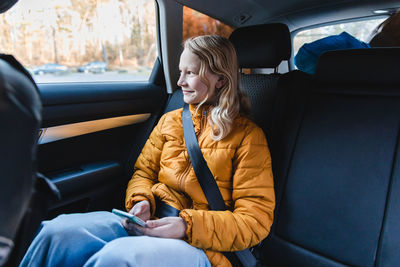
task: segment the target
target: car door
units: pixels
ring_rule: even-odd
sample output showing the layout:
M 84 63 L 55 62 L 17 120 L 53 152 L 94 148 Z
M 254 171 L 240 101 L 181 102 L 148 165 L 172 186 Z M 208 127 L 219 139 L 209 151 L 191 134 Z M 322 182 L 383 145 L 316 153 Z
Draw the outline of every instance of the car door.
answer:
M 53 215 L 68 212 L 77 212 L 98 209 L 109 209 L 117 206 L 121 207 L 124 195 L 124 188 L 132 172 L 134 162 L 162 109 L 167 98 L 165 87 L 161 78 L 157 79 L 162 73 L 159 61 L 157 59 L 152 75 L 147 82 L 136 82 L 61 83 L 38 84 L 43 105 L 43 118 L 41 135 L 39 139 L 38 156 L 38 170 L 53 181 L 59 189 L 63 199 L 53 205 Z
M 36 75 L 30 71 L 38 85 L 43 106 L 43 119 L 38 141 L 37 162 L 37 170 L 51 180 L 59 188 L 62 200 L 52 203 L 49 218 L 62 213 L 81 212 L 96 210 L 111 210 L 111 208 L 123 208 L 126 185 L 132 174 L 134 163 L 154 125 L 164 108 L 168 97 L 164 75 L 159 39 L 158 10 L 157 3 L 152 1 L 124 1 L 113 0 L 84 2 L 76 1 L 52 1 L 33 6 L 31 1 L 20 1 L 2 19 L 1 27 L 23 38 L 23 42 L 13 43 L 13 38 L 6 39 L 5 52 L 15 55 L 28 70 L 33 70 L 35 66 L 51 63 L 58 63 L 68 66 L 68 70 L 61 74 L 50 74 Z M 106 61 L 109 69 L 103 73 L 79 73 L 77 69 L 91 61 Z M 26 25 L 21 33 L 21 25 Z

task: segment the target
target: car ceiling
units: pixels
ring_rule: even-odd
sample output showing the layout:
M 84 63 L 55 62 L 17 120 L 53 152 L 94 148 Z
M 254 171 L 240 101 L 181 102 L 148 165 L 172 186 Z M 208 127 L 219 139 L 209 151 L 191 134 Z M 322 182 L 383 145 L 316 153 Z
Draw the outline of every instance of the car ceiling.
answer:
M 386 0 L 308 0 L 217 0 L 177 0 L 177 2 L 192 8 L 226 23 L 236 28 L 246 26 L 274 22 L 281 22 L 287 24 L 292 31 L 312 25 L 335 21 L 360 17 L 364 17 L 376 15 L 373 11 L 384 9 L 394 9 L 400 7 L 400 1 Z

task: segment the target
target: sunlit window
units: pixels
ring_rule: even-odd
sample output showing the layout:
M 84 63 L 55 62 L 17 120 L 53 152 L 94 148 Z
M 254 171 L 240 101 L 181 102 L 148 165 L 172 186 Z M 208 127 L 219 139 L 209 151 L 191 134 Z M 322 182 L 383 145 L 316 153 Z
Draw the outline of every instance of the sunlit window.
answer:
M 190 37 L 209 34 L 215 34 L 220 35 L 225 37 L 229 37 L 229 36 L 234 29 L 228 25 L 225 24 L 220 21 L 199 12 L 185 6 L 183 8 L 183 41 Z
M 19 2 L 11 9 L 4 14 L 0 15 L 1 52 L 14 55 L 31 73 L 38 83 L 44 82 L 121 81 L 147 80 L 157 56 L 156 37 L 156 25 L 154 1 L 144 0 L 25 0 Z
M 374 19 L 358 21 L 355 21 L 337 24 L 319 27 L 302 31 L 297 34 L 296 35 L 293 40 L 293 46 L 294 54 L 296 54 L 300 48 L 304 43 L 309 43 L 323 38 L 328 36 L 335 35 L 339 34 L 345 31 L 353 36 L 358 39 L 364 42 L 369 42 L 372 34 L 374 30 L 379 24 L 385 20 L 385 18 L 377 18 L 379 19 Z

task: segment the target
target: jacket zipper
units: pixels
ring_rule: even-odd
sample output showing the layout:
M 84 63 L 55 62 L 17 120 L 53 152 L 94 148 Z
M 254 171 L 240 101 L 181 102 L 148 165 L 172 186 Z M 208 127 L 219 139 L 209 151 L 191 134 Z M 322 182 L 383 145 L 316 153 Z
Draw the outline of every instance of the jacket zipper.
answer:
M 200 135 L 200 134 L 205 127 L 206 126 L 207 116 L 207 110 L 203 110 L 202 114 L 201 127 L 199 133 L 199 137 Z

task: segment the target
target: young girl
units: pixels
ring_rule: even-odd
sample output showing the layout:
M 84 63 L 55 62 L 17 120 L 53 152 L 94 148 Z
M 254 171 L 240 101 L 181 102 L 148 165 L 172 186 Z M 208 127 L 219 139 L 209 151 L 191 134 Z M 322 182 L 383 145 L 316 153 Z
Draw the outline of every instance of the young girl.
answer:
M 225 38 L 213 35 L 191 38 L 185 42 L 179 65 L 180 73 L 178 84 L 182 89 L 184 100 L 189 106 L 198 142 L 204 157 L 215 179 L 226 205 L 230 209 L 225 211 L 210 211 L 208 203 L 192 168 L 185 145 L 182 126 L 182 109 L 164 114 L 148 139 L 135 165 L 135 170 L 127 188 L 126 209 L 146 222 L 146 227 L 141 227 L 120 218 L 108 212 L 62 215 L 50 221 L 45 221 L 20 265 L 23 266 L 232 266 L 221 252 L 242 250 L 255 245 L 267 236 L 272 223 L 275 200 L 269 150 L 262 130 L 248 119 L 249 107 L 240 90 L 237 57 L 232 44 Z M 176 216 L 158 219 L 154 217 L 164 204 L 177 211 Z

